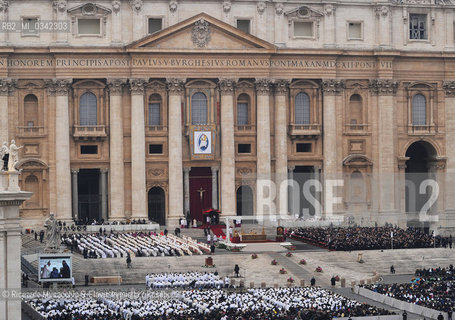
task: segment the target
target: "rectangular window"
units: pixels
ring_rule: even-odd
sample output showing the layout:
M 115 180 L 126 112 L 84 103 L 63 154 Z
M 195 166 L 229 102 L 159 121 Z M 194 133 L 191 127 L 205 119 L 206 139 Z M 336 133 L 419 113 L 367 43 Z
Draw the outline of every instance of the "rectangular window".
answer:
M 413 40 L 423 40 L 428 39 L 427 28 L 427 15 L 425 14 L 410 14 L 409 19 L 409 26 L 410 34 L 409 38 Z
M 162 154 L 163 152 L 163 145 L 161 144 L 149 144 L 149 154 Z
M 152 126 L 157 126 L 161 125 L 160 107 L 160 103 L 151 103 L 149 106 L 149 125 Z
M 32 121 L 28 121 L 27 126 L 29 127 L 33 127 L 34 126 L 34 122 Z
M 78 19 L 78 34 L 81 35 L 98 35 L 102 32 L 99 31 L 101 30 L 100 25 L 100 19 Z
M 313 22 L 294 22 L 294 36 L 297 37 L 313 37 Z
M 241 19 L 237 20 L 237 28 L 244 32 L 249 34 L 250 32 L 250 20 L 244 19 Z
M 162 30 L 162 19 L 160 18 L 149 18 L 148 21 L 148 33 L 151 34 L 152 34 L 161 30 Z
M 251 144 L 238 144 L 238 153 L 240 154 L 251 153 Z
M 301 153 L 310 153 L 312 150 L 312 144 L 310 143 L 297 143 L 296 146 L 296 152 Z
M 361 40 L 363 39 L 362 32 L 362 23 L 358 22 L 349 22 L 348 25 L 348 39 L 357 40 Z
M 21 25 L 22 35 L 26 36 L 29 35 L 38 35 L 37 22 L 38 24 L 38 18 L 23 18 L 22 21 Z
M 80 148 L 80 153 L 83 154 L 97 154 L 98 152 L 98 146 L 96 145 L 81 145 Z
M 243 103 L 239 102 L 237 105 L 237 124 L 240 125 L 247 125 L 249 124 L 248 117 L 248 103 Z

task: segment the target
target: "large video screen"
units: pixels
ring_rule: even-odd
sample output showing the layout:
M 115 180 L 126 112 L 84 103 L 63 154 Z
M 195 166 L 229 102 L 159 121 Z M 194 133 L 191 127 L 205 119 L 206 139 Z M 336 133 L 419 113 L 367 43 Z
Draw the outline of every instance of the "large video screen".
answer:
M 39 256 L 38 273 L 39 277 L 39 281 L 49 281 L 56 282 L 71 281 L 72 275 L 72 256 L 67 254 L 41 254 Z

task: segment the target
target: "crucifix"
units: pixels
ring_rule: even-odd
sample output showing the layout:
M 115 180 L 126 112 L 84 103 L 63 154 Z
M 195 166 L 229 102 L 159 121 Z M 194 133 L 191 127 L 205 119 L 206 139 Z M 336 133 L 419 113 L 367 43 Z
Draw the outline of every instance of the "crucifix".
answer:
M 201 202 L 202 202 L 203 194 L 206 190 L 204 190 L 201 186 L 199 190 L 196 191 L 199 192 Z

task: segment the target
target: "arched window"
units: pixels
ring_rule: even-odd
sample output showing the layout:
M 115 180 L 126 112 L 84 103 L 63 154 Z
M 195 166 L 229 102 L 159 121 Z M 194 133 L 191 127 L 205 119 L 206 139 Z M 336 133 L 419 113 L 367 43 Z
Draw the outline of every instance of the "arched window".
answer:
M 80 98 L 80 104 L 79 108 L 80 116 L 80 126 L 88 126 L 97 125 L 97 100 L 96 95 L 90 92 L 85 92 Z
M 295 124 L 310 124 L 310 99 L 308 95 L 305 93 L 301 92 L 296 95 L 295 100 Z
M 354 126 L 358 124 L 362 124 L 363 122 L 362 101 L 362 97 L 358 94 L 353 94 L 350 98 L 350 124 Z
M 201 92 L 197 92 L 192 96 L 191 101 L 192 123 L 194 125 L 203 125 L 207 124 L 207 98 L 205 94 Z
M 417 94 L 413 97 L 412 102 L 412 124 L 415 125 L 426 125 L 426 99 L 424 95 L 420 94 Z
M 350 186 L 350 201 L 353 202 L 357 202 L 357 203 L 366 201 L 366 193 L 363 175 L 360 171 L 355 171 L 351 173 Z
M 38 100 L 36 96 L 32 94 L 29 94 L 25 96 L 24 101 L 24 122 L 25 126 L 33 127 L 34 126 L 38 126 Z
M 25 179 L 25 190 L 33 193 L 32 197 L 27 201 L 25 203 L 27 207 L 39 207 L 39 183 L 38 179 L 35 175 L 31 174 Z
M 248 95 L 246 94 L 240 94 L 237 100 L 237 125 L 248 125 L 249 123 L 249 102 L 250 100 Z
M 157 126 L 161 125 L 161 102 L 162 100 L 160 95 L 158 94 L 154 94 L 150 96 L 149 101 L 148 118 L 148 122 L 149 126 Z

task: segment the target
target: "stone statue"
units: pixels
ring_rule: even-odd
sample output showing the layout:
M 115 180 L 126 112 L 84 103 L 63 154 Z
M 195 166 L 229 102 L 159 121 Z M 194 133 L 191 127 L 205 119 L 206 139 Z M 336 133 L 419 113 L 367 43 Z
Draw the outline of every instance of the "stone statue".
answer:
M 0 170 L 3 170 L 8 168 L 9 150 L 6 140 L 3 144 L 3 145 L 0 150 Z
M 46 240 L 45 251 L 49 250 L 53 251 L 57 251 L 60 247 L 61 240 L 60 237 L 60 229 L 57 221 L 55 218 L 53 213 L 50 213 L 50 217 L 45 221 L 44 226 L 46 229 Z
M 9 171 L 16 171 L 15 166 L 17 164 L 18 160 L 18 150 L 22 148 L 24 146 L 17 147 L 15 143 L 15 140 L 11 140 L 11 143 L 9 149 L 8 172 Z

